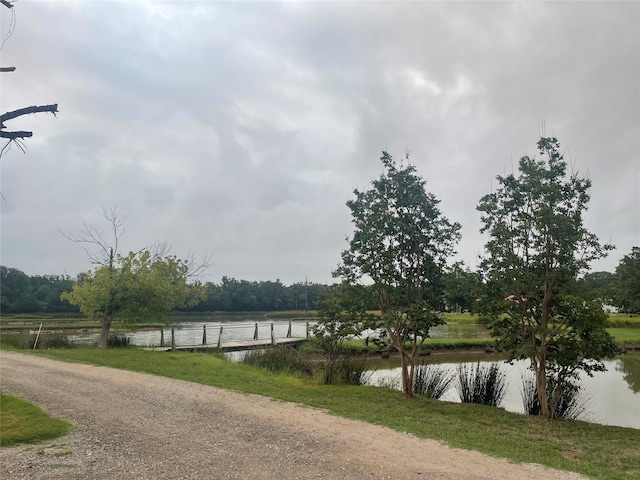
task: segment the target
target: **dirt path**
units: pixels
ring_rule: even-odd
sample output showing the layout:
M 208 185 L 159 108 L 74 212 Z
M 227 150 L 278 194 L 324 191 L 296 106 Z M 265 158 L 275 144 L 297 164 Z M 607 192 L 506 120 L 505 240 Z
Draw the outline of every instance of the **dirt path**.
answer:
M 252 395 L 241 394 L 193 383 L 108 368 L 62 362 L 10 352 L 0 352 L 0 385 L 3 391 L 40 405 L 53 415 L 73 422 L 77 427 L 70 435 L 36 446 L 24 446 L 0 449 L 0 478 L 11 479 L 279 479 L 355 479 L 579 479 L 578 475 L 551 470 L 535 465 L 516 465 L 474 452 L 449 448 L 434 441 L 420 439 L 385 428 L 329 415 L 321 411 Z

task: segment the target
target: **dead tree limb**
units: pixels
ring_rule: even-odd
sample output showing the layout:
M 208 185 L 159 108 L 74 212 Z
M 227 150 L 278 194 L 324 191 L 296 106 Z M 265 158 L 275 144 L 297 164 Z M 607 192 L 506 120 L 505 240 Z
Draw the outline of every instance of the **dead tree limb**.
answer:
M 13 4 L 6 0 L 0 0 L 0 3 L 10 9 L 13 8 Z
M 16 70 L 16 67 L 0 67 L 0 72 L 12 72 Z
M 3 131 L 6 127 L 4 122 L 24 115 L 47 112 L 45 113 L 51 113 L 55 116 L 58 111 L 58 104 L 52 104 L 54 105 L 32 106 L 23 108 L 0 115 L 0 138 L 6 138 L 10 140 L 14 140 L 20 138 L 32 137 L 32 132 L 24 131 Z

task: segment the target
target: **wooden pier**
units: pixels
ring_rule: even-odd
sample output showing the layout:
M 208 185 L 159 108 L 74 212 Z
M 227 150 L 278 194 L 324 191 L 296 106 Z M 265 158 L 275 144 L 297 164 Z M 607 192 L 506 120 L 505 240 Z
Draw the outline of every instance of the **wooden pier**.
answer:
M 207 342 L 207 325 L 203 325 L 202 336 L 202 343 L 177 344 L 175 328 L 171 328 L 171 338 L 169 346 L 165 344 L 164 333 L 164 328 L 161 330 L 160 345 L 156 347 L 146 347 L 145 350 L 158 351 L 192 351 L 217 350 L 225 352 L 261 349 L 278 346 L 289 346 L 295 348 L 307 341 L 309 337 L 309 325 L 307 321 L 306 326 L 306 337 L 293 337 L 291 322 L 289 322 L 288 329 L 286 337 L 276 338 L 274 331 L 274 324 L 270 322 L 270 338 L 259 339 L 258 332 L 259 324 L 255 322 L 253 324 L 245 325 L 227 325 L 227 328 L 238 328 L 249 327 L 253 329 L 253 339 L 247 340 L 235 340 L 223 341 L 224 325 L 214 327 L 215 331 L 219 329 L 216 343 L 211 343 Z
M 262 349 L 278 346 L 286 346 L 297 347 L 308 340 L 305 338 L 288 338 L 276 338 L 274 344 L 270 339 L 256 340 L 234 341 L 225 342 L 220 345 L 216 344 L 177 345 L 172 348 L 171 346 L 155 347 L 146 347 L 145 350 L 160 351 L 185 351 L 218 350 L 226 352 Z

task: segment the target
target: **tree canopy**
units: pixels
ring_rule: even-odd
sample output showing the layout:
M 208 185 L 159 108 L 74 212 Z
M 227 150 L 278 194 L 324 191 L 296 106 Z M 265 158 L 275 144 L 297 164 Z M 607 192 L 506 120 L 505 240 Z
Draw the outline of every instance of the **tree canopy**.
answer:
M 447 259 L 453 252 L 454 244 L 458 241 L 460 225 L 449 221 L 439 210 L 439 200 L 425 189 L 425 181 L 417 174 L 415 166 L 411 165 L 407 154 L 406 164 L 398 164 L 389 153 L 383 151 L 381 159 L 385 171 L 367 191 L 354 190 L 355 199 L 346 202 L 352 214 L 355 231 L 349 243 L 349 248 L 342 253 L 342 262 L 334 274 L 349 283 L 372 283 L 373 294 L 381 314 L 374 326 L 386 332 L 393 346 L 401 355 L 402 388 L 405 395 L 411 396 L 414 376 L 415 359 L 421 345 L 428 336 L 430 328 L 443 322 L 435 310 L 442 302 L 443 286 L 442 275 Z
M 631 252 L 623 257 L 616 269 L 614 292 L 615 299 L 618 307 L 627 312 L 640 313 L 640 247 L 633 247 Z
M 601 300 L 587 298 L 578 281 L 579 276 L 588 270 L 590 261 L 603 257 L 613 246 L 601 244 L 595 235 L 583 226 L 583 214 L 589 205 L 591 181 L 574 173 L 567 177 L 567 165 L 560 153 L 558 139 L 542 137 L 537 145 L 541 161 L 525 156 L 520 159 L 518 175 L 498 176 L 499 188 L 482 198 L 477 208 L 482 214 L 482 232 L 489 235 L 485 256 L 481 265 L 486 283 L 483 304 L 484 313 L 492 319 L 492 331 L 502 347 L 512 352 L 512 358 L 529 358 L 536 377 L 536 388 L 543 416 L 552 418 L 565 389 L 572 388 L 572 381 L 579 370 L 589 372 L 605 369 L 601 360 L 617 353 L 612 337 L 605 330 L 607 315 L 603 312 Z
M 80 308 L 81 312 L 91 319 L 99 318 L 102 324 L 99 346 L 105 349 L 110 328 L 114 321 L 131 327 L 144 320 L 165 320 L 170 311 L 196 304 L 202 298 L 204 290 L 198 283 L 189 283 L 189 264 L 173 256 L 155 256 L 146 250 L 136 253 L 132 252 L 125 256 L 117 255 L 113 261 L 99 267 L 83 276 L 82 280 L 74 284 L 72 291 L 63 293 L 61 298 Z

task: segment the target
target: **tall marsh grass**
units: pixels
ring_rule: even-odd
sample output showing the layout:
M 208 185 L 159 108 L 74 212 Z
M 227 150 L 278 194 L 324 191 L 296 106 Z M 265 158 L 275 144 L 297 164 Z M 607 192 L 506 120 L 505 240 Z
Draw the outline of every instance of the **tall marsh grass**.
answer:
M 456 387 L 462 403 L 470 403 L 481 404 L 500 407 L 507 390 L 506 376 L 504 370 L 498 362 L 494 362 L 489 364 L 481 364 L 479 361 L 475 366 L 468 364 L 460 364 L 458 367 L 458 380 Z
M 554 412 L 554 417 L 576 420 L 584 416 L 590 400 L 584 393 L 580 384 L 573 383 L 569 383 L 564 386 L 558 403 Z M 521 395 L 525 414 L 530 415 L 540 415 L 541 409 L 533 374 L 522 378 Z M 548 379 L 548 385 L 547 400 L 550 401 L 556 393 L 559 387 L 553 379 Z
M 454 383 L 456 378 L 449 369 L 440 366 L 423 364 L 416 367 L 413 388 L 413 392 L 419 394 L 432 398 L 437 399 L 441 399 L 444 395 Z

